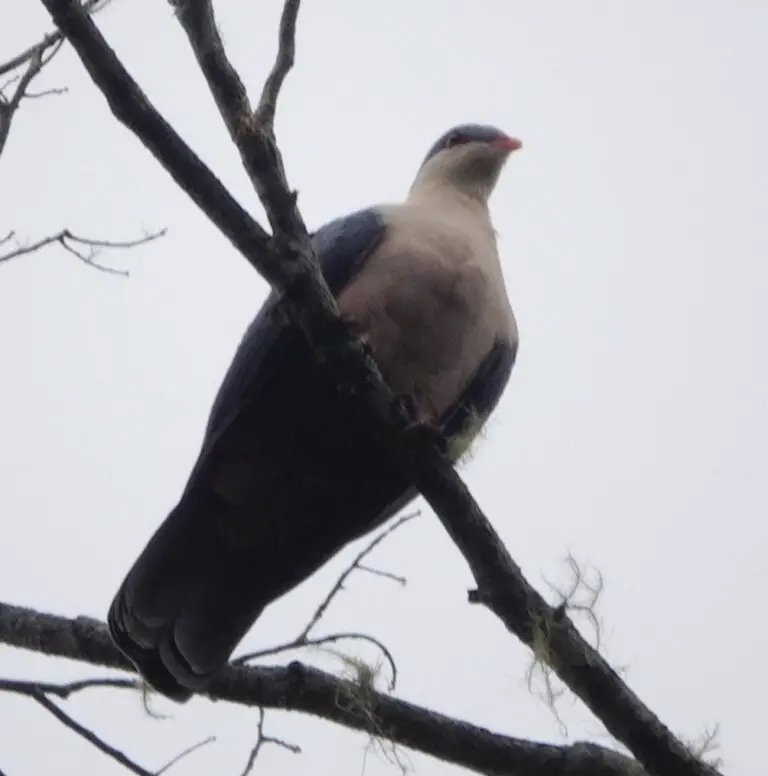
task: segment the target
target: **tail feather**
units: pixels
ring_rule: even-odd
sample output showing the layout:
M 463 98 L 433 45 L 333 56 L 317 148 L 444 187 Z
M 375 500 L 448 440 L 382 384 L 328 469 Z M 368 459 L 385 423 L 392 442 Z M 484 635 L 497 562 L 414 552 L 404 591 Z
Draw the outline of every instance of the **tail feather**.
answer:
M 308 578 L 347 543 L 365 534 L 411 501 L 417 494 L 388 455 L 371 446 L 363 427 L 345 426 L 342 434 L 302 434 L 297 444 L 294 437 L 277 436 L 262 459 L 250 450 L 247 455 L 230 439 L 224 454 L 219 452 L 215 467 L 194 472 L 179 505 L 169 514 L 128 573 L 111 606 L 108 619 L 113 641 L 155 689 L 180 702 L 203 689 L 226 662 L 265 607 Z M 304 443 L 305 438 L 324 441 L 321 450 Z M 290 472 L 303 472 L 300 482 Z
M 157 641 L 152 647 L 142 646 L 137 637 L 137 629 L 130 625 L 131 619 L 124 611 L 122 589 L 117 595 L 110 608 L 107 619 L 110 634 L 114 643 L 127 658 L 134 664 L 141 675 L 155 690 L 177 702 L 183 703 L 191 698 L 194 691 L 179 681 L 180 672 L 172 671 L 163 659 Z
M 203 690 L 227 662 L 231 654 L 268 603 L 258 596 L 263 587 L 253 578 L 260 565 L 220 540 L 215 528 L 218 519 L 232 509 L 230 505 L 197 498 L 191 503 L 184 499 L 160 527 L 130 571 L 111 604 L 107 619 L 110 633 L 115 644 L 131 661 L 150 685 L 163 694 L 179 702 L 187 701 L 194 692 Z

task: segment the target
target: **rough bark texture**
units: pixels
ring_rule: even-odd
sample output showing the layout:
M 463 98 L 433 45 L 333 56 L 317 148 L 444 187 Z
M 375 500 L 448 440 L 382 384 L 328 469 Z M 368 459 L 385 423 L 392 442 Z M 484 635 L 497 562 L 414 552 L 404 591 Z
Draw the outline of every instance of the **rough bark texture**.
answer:
M 314 715 L 394 742 L 481 773 L 515 776 L 645 776 L 645 771 L 632 759 L 595 744 L 579 743 L 569 746 L 556 746 L 504 736 L 339 678 L 294 661 L 287 666 L 228 667 L 214 681 L 206 694 L 213 699 L 249 706 L 292 710 Z M 131 671 L 132 667 L 111 642 L 105 624 L 90 618 L 69 619 L 0 603 L 0 641 L 12 646 L 101 666 Z

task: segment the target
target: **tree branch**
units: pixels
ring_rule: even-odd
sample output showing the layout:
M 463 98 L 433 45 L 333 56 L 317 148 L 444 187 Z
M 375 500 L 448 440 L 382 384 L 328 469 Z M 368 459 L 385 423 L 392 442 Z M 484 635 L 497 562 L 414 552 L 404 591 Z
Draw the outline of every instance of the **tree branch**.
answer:
M 48 34 L 38 43 L 33 45 L 0 65 L 0 77 L 26 65 L 26 68 L 22 74 L 12 78 L 0 87 L 0 156 L 5 148 L 14 116 L 24 98 L 38 97 L 64 93 L 62 89 L 51 89 L 35 94 L 29 94 L 28 88 L 32 81 L 59 51 L 64 40 L 63 34 L 58 30 Z M 86 0 L 82 6 L 85 13 L 92 14 L 103 8 L 111 0 Z M 9 99 L 5 95 L 5 90 L 15 83 L 16 87 Z
M 293 64 L 295 47 L 294 38 L 300 0 L 289 0 L 285 3 L 280 26 L 279 48 L 274 67 L 264 87 L 257 111 L 253 111 L 245 86 L 228 58 L 218 31 L 211 0 L 173 0 L 177 14 L 228 131 L 240 154 L 245 170 L 265 208 L 283 264 L 273 284 L 285 289 L 291 281 L 286 264 L 296 264 L 295 270 L 311 277 L 317 287 L 322 279 L 316 264 L 305 225 L 296 205 L 296 194 L 288 188 L 281 155 L 275 141 L 273 123 L 278 91 Z M 322 295 L 326 303 L 333 299 L 326 288 Z
M 271 237 L 252 219 L 147 100 L 91 20 L 74 0 L 42 0 L 58 27 L 70 41 L 97 86 L 102 90 L 115 116 L 135 133 L 163 166 L 260 273 L 283 292 L 283 302 L 290 317 L 302 327 L 322 362 L 333 361 L 336 378 L 378 418 L 380 438 L 398 457 L 467 561 L 479 587 L 472 600 L 486 604 L 526 645 L 533 646 L 542 623 L 548 627 L 549 664 L 617 739 L 624 743 L 653 776 L 713 776 L 717 771 L 696 759 L 583 638 L 563 610 L 555 610 L 531 587 L 427 428 L 414 427 L 403 407 L 394 402 L 373 360 L 339 320 L 337 306 L 320 273 L 305 226 L 296 206 L 296 198 L 287 183 L 272 129 L 241 119 L 252 114 L 243 85 L 224 55 L 208 0 L 187 0 L 178 11 L 207 80 L 265 208 L 274 233 Z M 315 675 L 300 669 L 304 681 Z
M 216 736 L 210 736 L 187 748 L 175 756 L 156 771 L 154 776 L 160 776 L 174 766 L 191 754 L 205 746 L 216 741 Z
M 211 736 L 187 748 L 154 772 L 144 768 L 110 745 L 88 728 L 78 722 L 47 696 L 54 695 L 64 699 L 77 692 L 92 688 L 125 688 L 139 691 L 144 684 L 138 680 L 127 679 L 98 678 L 78 681 L 65 684 L 0 679 L 0 690 L 26 696 L 38 703 L 64 725 L 102 752 L 132 772 L 142 776 L 159 776 L 195 751 L 217 739 Z
M 377 535 L 360 551 L 347 568 L 339 577 L 324 599 L 318 606 L 316 610 L 302 631 L 297 637 L 297 641 L 305 639 L 309 636 L 310 632 L 320 621 L 334 599 L 343 589 L 345 584 L 353 572 L 361 568 L 360 563 L 383 541 L 395 531 L 403 525 L 418 516 L 420 512 L 414 512 L 403 516 L 394 521 L 391 525 Z
M 264 726 L 266 714 L 263 708 L 258 707 L 259 719 L 257 725 L 257 737 L 256 742 L 252 748 L 241 776 L 248 776 L 252 771 L 259 753 L 264 744 L 275 744 L 295 754 L 300 754 L 302 750 L 297 746 L 277 738 L 264 734 Z
M 96 258 L 102 249 L 126 249 L 136 247 L 158 239 L 166 234 L 165 229 L 153 233 L 147 234 L 140 238 L 128 241 L 114 241 L 100 240 L 77 236 L 68 229 L 64 229 L 54 234 L 40 239 L 30 244 L 22 245 L 16 242 L 16 248 L 0 254 L 0 264 L 22 256 L 28 255 L 57 242 L 67 251 L 88 266 L 110 274 L 129 276 L 129 271 L 115 269 L 97 262 Z M 7 242 L 15 236 L 13 231 L 8 236 L 0 240 L 0 246 Z M 84 247 L 88 252 L 82 251 Z
M 89 729 L 79 723 L 52 701 L 39 691 L 35 691 L 30 694 L 35 701 L 49 712 L 63 724 L 95 747 L 114 760 L 139 776 L 153 776 L 152 772 L 140 766 L 118 750 L 107 743 Z
M 356 632 L 344 632 L 327 634 L 321 637 L 310 638 L 309 634 L 320 622 L 331 604 L 344 589 L 344 585 L 355 570 L 366 569 L 360 563 L 383 541 L 404 524 L 419 516 L 420 512 L 416 511 L 402 516 L 372 538 L 340 575 L 297 636 L 290 640 L 281 644 L 244 654 L 231 661 L 235 665 L 245 665 L 254 660 L 306 647 L 316 647 L 344 640 L 354 640 L 368 642 L 379 649 L 390 666 L 391 674 L 389 690 L 394 690 L 397 682 L 397 666 L 391 651 L 378 639 L 368 634 Z M 373 570 L 380 574 L 395 579 L 403 585 L 406 580 L 387 573 Z
M 99 688 L 136 690 L 141 688 L 141 683 L 135 679 L 99 678 L 94 678 L 65 683 L 36 682 L 23 680 L 0 679 L 0 691 L 11 692 L 19 694 L 31 695 L 35 692 L 41 692 L 47 695 L 53 695 L 65 700 L 74 694 L 87 689 Z
M 60 50 L 56 47 L 48 58 L 44 60 L 44 50 L 38 48 L 28 60 L 26 71 L 17 79 L 12 79 L 0 89 L 0 154 L 1 156 L 7 142 L 13 118 L 32 81 L 41 71 L 46 62 Z M 10 98 L 5 97 L 4 90 L 15 82 L 16 86 Z
M 20 67 L 36 56 L 42 51 L 43 53 L 53 46 L 63 41 L 64 37 L 63 33 L 58 29 L 45 35 L 41 41 L 30 46 L 26 49 L 5 62 L 0 64 L 0 76 L 4 75 Z M 83 10 L 88 13 L 93 14 L 105 7 L 112 0 L 87 0 L 82 5 Z
M 206 694 L 211 698 L 250 707 L 272 708 L 307 713 L 382 738 L 480 773 L 501 776 L 644 776 L 645 772 L 635 761 L 613 750 L 587 743 L 559 746 L 532 742 L 499 734 L 392 697 L 294 661 L 287 666 L 226 667 L 213 681 Z M 134 668 L 113 644 L 104 623 L 85 617 L 69 619 L 0 602 L 0 643 L 45 654 L 131 672 Z
M 273 128 L 277 102 L 281 90 L 286 77 L 294 65 L 295 59 L 295 40 L 300 0 L 285 0 L 279 28 L 278 45 L 278 51 L 273 67 L 264 84 L 260 100 L 255 115 L 256 123 Z

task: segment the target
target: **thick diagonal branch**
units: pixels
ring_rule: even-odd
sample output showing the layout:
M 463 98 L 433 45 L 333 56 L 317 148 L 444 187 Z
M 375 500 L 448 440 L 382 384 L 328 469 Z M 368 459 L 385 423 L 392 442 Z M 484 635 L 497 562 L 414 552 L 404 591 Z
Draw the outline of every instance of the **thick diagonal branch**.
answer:
M 239 152 L 245 169 L 263 204 L 275 237 L 297 255 L 291 256 L 282 251 L 284 262 L 312 263 L 312 251 L 306 229 L 296 203 L 296 197 L 287 184 L 281 155 L 275 141 L 273 121 L 279 90 L 294 61 L 295 30 L 300 0 L 286 0 L 281 20 L 278 53 L 275 64 L 266 82 L 257 110 L 253 110 L 245 86 L 228 58 L 218 31 L 211 0 L 173 0 L 176 11 L 203 74 L 231 137 Z
M 336 379 L 362 400 L 379 421 L 381 440 L 397 454 L 469 564 L 480 590 L 475 598 L 489 607 L 520 640 L 532 647 L 543 622 L 548 630 L 548 662 L 561 678 L 654 776 L 712 776 L 717 772 L 695 758 L 582 637 L 565 614 L 550 607 L 521 574 L 499 537 L 429 433 L 408 433 L 410 419 L 393 401 L 374 362 L 339 321 L 336 304 L 321 276 L 295 198 L 287 184 L 274 140 L 253 122 L 246 124 L 247 139 L 236 141 L 267 212 L 275 235 L 270 239 L 150 104 L 89 18 L 73 0 L 41 0 L 69 40 L 118 119 L 128 126 L 256 269 L 273 285 L 282 289 L 289 314 L 303 327 L 321 361 L 333 361 Z M 205 58 L 224 58 L 221 42 L 202 39 L 201 45 L 208 43 Z M 199 0 L 186 0 L 185 13 L 205 9 Z M 207 67 L 226 73 L 224 63 L 207 61 Z M 228 98 L 222 112 L 229 127 L 232 123 Z M 216 26 L 203 17 L 208 32 Z M 239 90 L 242 86 L 239 78 L 230 85 Z M 247 101 L 230 102 L 249 109 Z

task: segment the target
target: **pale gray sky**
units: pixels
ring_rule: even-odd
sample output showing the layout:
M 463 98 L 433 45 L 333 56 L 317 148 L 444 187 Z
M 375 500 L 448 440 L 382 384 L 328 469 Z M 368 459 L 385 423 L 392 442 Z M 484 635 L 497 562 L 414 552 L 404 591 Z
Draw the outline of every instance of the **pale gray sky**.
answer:
M 297 65 L 284 90 L 277 123 L 288 171 L 310 226 L 359 206 L 402 198 L 427 148 L 445 128 L 461 121 L 493 122 L 525 142 L 509 163 L 492 205 L 522 340 L 513 379 L 487 436 L 463 475 L 531 580 L 560 579 L 567 551 L 603 570 L 607 658 L 626 668 L 629 684 L 678 734 L 692 738 L 719 721 L 728 776 L 762 773 L 768 630 L 761 613 L 767 582 L 768 358 L 763 340 L 768 327 L 768 112 L 765 107 L 768 6 L 761 2 L 511 2 L 314 0 L 301 11 Z M 25 103 L 0 163 L 0 229 L 36 238 L 64 227 L 92 237 L 127 239 L 147 228 L 169 227 L 168 237 L 139 251 L 101 257 L 132 272 L 129 281 L 89 270 L 55 248 L 0 267 L 0 348 L 5 366 L 0 384 L 0 510 L 6 527 L 0 585 L 3 600 L 63 614 L 102 617 L 124 572 L 178 496 L 197 452 L 210 403 L 243 329 L 265 296 L 266 286 L 111 114 L 72 53 L 64 51 L 38 86 L 69 85 L 69 95 Z M 488 612 L 466 605 L 469 571 L 435 519 L 429 514 L 381 548 L 375 563 L 410 579 L 408 589 L 360 575 L 328 614 L 327 627 L 373 632 L 390 646 L 400 662 L 400 696 L 503 732 L 557 742 L 566 740 L 550 713 L 523 685 L 527 654 Z M 100 27 L 156 105 L 244 202 L 261 212 L 168 4 L 155 0 L 122 0 L 102 14 Z M 178 766 L 177 774 L 239 773 L 250 748 L 256 719 L 248 710 L 195 700 L 184 707 L 158 702 L 176 721 L 153 722 L 131 694 L 96 693 L 69 702 L 71 712 L 149 768 L 196 740 L 214 733 L 220 741 Z M 0 765 L 10 776 L 88 772 L 119 774 L 122 770 L 23 697 L 0 696 Z M 260 773 L 359 775 L 366 739 L 322 721 L 272 712 L 266 730 L 303 746 L 300 758 L 271 747 L 263 751 Z M 254 91 L 273 57 L 279 1 L 216 3 L 225 43 Z M 355 549 L 350 549 L 309 582 L 270 609 L 243 644 L 255 648 L 293 635 Z M 41 3 L 22 3 L 0 29 L 0 61 L 38 39 L 50 26 Z M 0 674 L 51 679 L 90 675 L 88 668 L 0 647 Z M 570 740 L 608 737 L 578 702 L 561 705 Z M 460 771 L 417 755 L 408 756 L 421 776 Z M 366 776 L 397 773 L 382 757 L 368 756 Z

